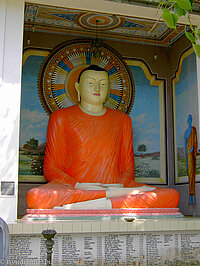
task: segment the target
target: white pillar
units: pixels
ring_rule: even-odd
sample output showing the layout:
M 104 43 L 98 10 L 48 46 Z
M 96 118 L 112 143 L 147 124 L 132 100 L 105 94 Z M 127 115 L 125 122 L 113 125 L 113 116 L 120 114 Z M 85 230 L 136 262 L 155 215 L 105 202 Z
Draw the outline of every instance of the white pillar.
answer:
M 0 77 L 0 217 L 4 219 L 8 223 L 13 223 L 17 217 L 17 204 L 18 182 L 18 161 L 19 139 L 19 120 L 20 108 L 21 86 L 22 55 L 23 33 L 24 9 L 24 0 L 0 0 Z

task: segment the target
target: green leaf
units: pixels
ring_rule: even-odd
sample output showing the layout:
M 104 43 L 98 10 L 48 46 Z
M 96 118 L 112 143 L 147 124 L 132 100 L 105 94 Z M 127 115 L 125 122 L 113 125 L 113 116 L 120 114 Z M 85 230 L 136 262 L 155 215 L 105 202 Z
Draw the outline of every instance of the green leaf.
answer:
M 200 45 L 196 44 L 193 44 L 193 48 L 196 55 L 200 58 Z
M 172 13 L 171 15 L 173 19 L 175 27 L 176 29 L 177 20 L 178 22 L 178 16 L 176 14 Z
M 189 0 L 192 6 L 193 3 L 193 0 Z
M 174 16 L 172 16 L 172 15 L 168 9 L 164 9 L 162 16 L 162 18 L 168 27 L 175 29 L 176 28 L 176 24 L 175 22 L 176 20 Z M 174 15 L 177 17 L 175 14 Z
M 192 8 L 192 6 L 190 0 L 176 0 L 177 5 L 181 8 L 187 10 L 191 10 Z
M 195 43 L 195 38 L 193 34 L 189 32 L 185 32 L 186 37 L 193 43 Z
M 176 4 L 174 6 L 174 11 L 179 17 L 184 16 L 185 16 L 186 12 L 185 10 L 181 8 Z
M 198 28 L 197 35 L 200 41 L 200 28 L 199 30 Z

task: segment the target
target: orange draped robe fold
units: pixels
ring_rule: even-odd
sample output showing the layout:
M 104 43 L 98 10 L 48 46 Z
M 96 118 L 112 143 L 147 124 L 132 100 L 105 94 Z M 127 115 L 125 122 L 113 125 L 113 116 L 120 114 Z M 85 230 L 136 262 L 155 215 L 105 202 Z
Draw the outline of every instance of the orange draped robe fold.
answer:
M 191 195 L 195 195 L 195 190 L 196 172 L 196 158 L 198 145 L 197 142 L 197 134 L 195 126 L 194 128 L 193 126 L 189 137 L 187 140 L 187 156 L 188 170 L 189 188 L 189 194 Z M 193 148 L 193 150 L 191 153 L 191 149 Z
M 95 183 L 110 184 L 117 183 L 122 184 L 126 187 L 138 187 L 144 185 L 134 181 L 133 133 L 131 120 L 129 116 L 118 111 L 107 108 L 105 114 L 101 116 L 92 116 L 85 113 L 77 106 L 57 110 L 50 116 L 47 133 L 47 142 L 44 163 L 44 175 L 49 183 L 29 191 L 27 197 L 28 208 L 50 208 L 67 204 L 106 197 L 106 192 L 101 190 L 79 190 L 74 188 L 76 183 Z M 157 189 L 153 191 L 140 193 L 136 195 L 129 195 L 111 199 L 112 204 L 112 208 L 160 208 L 177 207 L 179 200 L 179 194 L 176 190 L 170 189 Z

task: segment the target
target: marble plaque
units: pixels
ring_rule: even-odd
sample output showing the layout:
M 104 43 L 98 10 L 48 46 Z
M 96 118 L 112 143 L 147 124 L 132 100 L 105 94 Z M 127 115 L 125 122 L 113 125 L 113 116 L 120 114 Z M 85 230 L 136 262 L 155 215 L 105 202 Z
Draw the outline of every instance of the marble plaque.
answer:
M 69 234 L 57 234 L 54 240 L 53 255 L 52 259 L 53 265 L 115 265 L 113 264 L 122 265 L 169 265 L 172 263 L 200 263 L 200 233 L 177 233 L 164 232 L 160 233 L 107 233 Z M 10 240 L 10 247 L 9 264 L 14 265 L 18 264 L 29 265 L 33 264 L 42 265 L 46 264 L 46 252 L 45 241 L 43 237 L 39 235 L 11 235 Z

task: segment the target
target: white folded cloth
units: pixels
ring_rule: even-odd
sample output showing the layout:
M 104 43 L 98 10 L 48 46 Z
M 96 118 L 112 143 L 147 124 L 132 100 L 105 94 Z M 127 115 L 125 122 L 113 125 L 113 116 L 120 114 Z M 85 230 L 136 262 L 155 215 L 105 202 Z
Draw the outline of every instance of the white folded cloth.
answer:
M 115 187 L 122 188 L 124 187 L 123 184 L 117 184 L 119 183 L 113 184 L 109 184 L 93 183 L 81 183 L 77 182 L 75 185 L 76 190 L 77 189 L 86 190 L 105 190 L 109 187 Z
M 62 207 L 57 206 L 52 209 L 56 209 L 74 209 L 112 209 L 112 205 L 110 200 L 105 198 L 100 199 L 92 200 L 91 200 L 78 203 L 74 203 L 65 205 Z
M 112 198 L 126 196 L 129 194 L 129 195 L 133 195 L 138 194 L 143 192 L 152 191 L 156 189 L 155 187 L 141 186 L 142 187 L 128 188 L 122 188 L 108 187 L 106 191 L 106 197 L 107 199 Z

